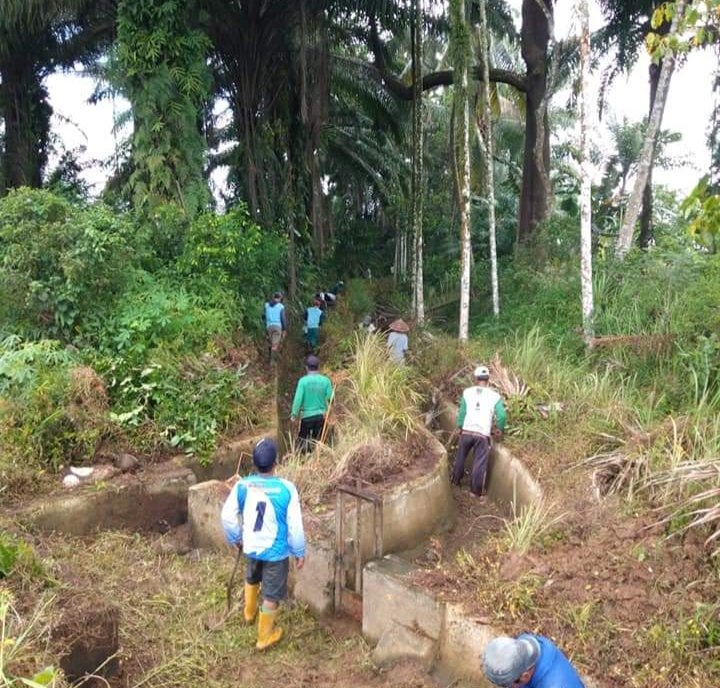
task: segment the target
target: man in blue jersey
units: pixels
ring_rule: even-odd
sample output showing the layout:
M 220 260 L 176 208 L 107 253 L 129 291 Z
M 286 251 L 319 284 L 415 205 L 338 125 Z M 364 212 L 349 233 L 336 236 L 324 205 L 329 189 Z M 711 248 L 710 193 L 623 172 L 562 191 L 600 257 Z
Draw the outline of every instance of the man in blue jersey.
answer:
M 489 642 L 485 649 L 483 661 L 485 675 L 496 686 L 520 688 L 585 688 L 577 672 L 562 651 L 544 636 L 524 633 L 515 638 L 507 637 L 498 637 Z
M 273 475 L 278 449 L 273 439 L 266 438 L 258 442 L 253 451 L 253 462 L 259 473 L 240 479 L 231 491 L 222 509 L 221 519 L 226 538 L 231 545 L 242 547 L 247 558 L 244 617 L 249 625 L 258 617 L 258 630 L 257 649 L 263 650 L 277 643 L 283 635 L 283 630 L 276 625 L 279 602 L 287 596 L 287 584 L 290 556 L 294 557 L 297 570 L 304 568 L 305 542 L 300 503 L 296 488 L 291 482 Z M 258 598 L 262 589 L 262 603 L 258 614 Z
M 306 308 L 304 313 L 305 327 L 305 339 L 308 350 L 313 351 L 317 348 L 319 341 L 319 331 L 324 319 L 324 314 L 321 308 L 321 303 L 319 298 L 316 296 L 311 307 Z
M 262 314 L 262 318 L 265 324 L 267 337 L 270 345 L 270 358 L 272 359 L 279 349 L 280 344 L 286 333 L 287 329 L 287 323 L 285 309 L 282 300 L 283 296 L 281 292 L 275 292 L 270 301 L 265 303 Z

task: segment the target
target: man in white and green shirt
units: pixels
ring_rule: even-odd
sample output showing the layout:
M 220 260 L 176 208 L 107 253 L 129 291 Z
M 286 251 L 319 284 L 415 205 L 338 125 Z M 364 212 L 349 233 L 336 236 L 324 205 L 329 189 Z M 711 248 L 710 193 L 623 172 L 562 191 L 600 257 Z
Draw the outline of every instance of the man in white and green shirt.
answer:
M 452 483 L 459 485 L 464 475 L 465 460 L 468 453 L 473 452 L 473 464 L 471 472 L 471 492 L 477 496 L 483 496 L 485 489 L 485 483 L 494 419 L 500 434 L 504 431 L 506 420 L 506 411 L 501 397 L 495 390 L 489 387 L 489 369 L 484 366 L 478 366 L 474 373 L 476 384 L 464 390 L 457 416 L 457 426 L 460 430 L 460 439 L 453 469 Z
M 306 366 L 307 374 L 298 381 L 291 411 L 291 422 L 300 417 L 299 442 L 301 451 L 309 451 L 312 441 L 317 441 L 322 437 L 326 414 L 329 403 L 333 395 L 333 387 L 329 378 L 319 372 L 320 361 L 316 355 L 309 355 L 306 360 Z

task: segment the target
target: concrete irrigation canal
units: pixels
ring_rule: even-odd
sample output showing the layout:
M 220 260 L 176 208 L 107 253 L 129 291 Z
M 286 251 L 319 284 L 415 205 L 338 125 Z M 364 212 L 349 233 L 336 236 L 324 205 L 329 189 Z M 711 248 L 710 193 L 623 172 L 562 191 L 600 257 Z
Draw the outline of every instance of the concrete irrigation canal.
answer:
M 449 678 L 481 679 L 480 661 L 467 662 L 467 657 L 478 657 L 488 639 L 502 632 L 463 610 L 463 605 L 444 601 L 413 580 L 415 554 L 455 525 L 456 505 L 448 475 L 448 455 L 442 440 L 454 427 L 455 407 L 445 402 L 437 414 L 435 435 L 428 433 L 422 460 L 409 475 L 395 476 L 391 484 L 348 484 L 337 487 L 334 502 L 309 526 L 306 568 L 296 573 L 291 583 L 293 597 L 320 615 L 346 615 L 357 620 L 363 636 L 374 645 L 373 660 L 380 666 L 400 659 L 413 659 Z M 25 507 L 14 515 L 29 528 L 86 537 L 102 530 L 127 529 L 138 532 L 164 530 L 189 522 L 193 548 L 229 552 L 220 524 L 220 509 L 229 489 L 227 479 L 249 470 L 251 449 L 260 437 L 276 432 L 282 438 L 287 428 L 280 422 L 277 427 L 227 445 L 207 466 L 183 456 L 135 473 L 112 475 L 99 486 L 90 482 L 69 494 L 58 495 Z M 542 497 L 541 489 L 520 461 L 502 447 L 496 447 L 491 455 L 488 488 L 489 497 L 499 511 L 508 514 Z M 86 647 L 85 662 L 88 673 L 106 658 L 98 657 L 97 647 Z M 278 418 L 283 418 L 283 385 L 278 386 Z M 104 642 L 107 657 L 117 650 L 116 642 Z M 109 635 L 117 639 L 117 628 L 110 628 Z M 74 662 L 82 668 L 83 660 L 76 657 Z

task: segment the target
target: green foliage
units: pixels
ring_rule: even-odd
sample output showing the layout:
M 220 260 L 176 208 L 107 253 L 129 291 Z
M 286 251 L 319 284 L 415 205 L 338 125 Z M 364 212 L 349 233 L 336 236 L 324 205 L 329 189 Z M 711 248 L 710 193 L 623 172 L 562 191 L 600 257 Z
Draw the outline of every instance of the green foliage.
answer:
M 136 243 L 139 253 L 140 265 L 150 270 L 154 270 L 170 264 L 177 260 L 182 252 L 190 224 L 190 219 L 184 209 L 177 203 L 170 202 L 157 205 L 137 217 L 138 226 L 136 232 L 138 239 Z
M 109 317 L 93 323 L 82 334 L 96 349 L 94 364 L 107 382 L 112 420 L 128 431 L 134 440 L 149 448 L 157 446 L 178 447 L 206 458 L 211 453 L 221 432 L 245 424 L 258 422 L 258 395 L 265 391 L 244 382 L 244 367 L 223 362 L 223 339 L 233 330 L 238 318 L 238 303 L 233 293 L 215 280 L 208 278 L 200 283 L 203 291 L 192 291 L 177 281 L 174 275 L 152 275 L 138 270 L 130 288 Z
M 366 280 L 357 278 L 353 278 L 347 282 L 344 296 L 353 315 L 359 321 L 366 315 L 374 313 L 376 301 L 372 288 L 372 284 Z
M 720 193 L 715 193 L 711 191 L 708 178 L 704 178 L 688 196 L 680 207 L 685 219 L 689 221 L 688 231 L 695 242 L 713 254 L 718 253 L 720 229 Z
M 89 323 L 83 332 L 84 338 L 98 347 L 101 353 L 111 356 L 119 356 L 130 365 L 141 364 L 148 353 L 160 347 L 168 351 L 184 353 L 196 350 L 205 351 L 216 336 L 225 334 L 231 329 L 235 315 L 235 305 L 231 296 L 226 291 L 207 283 L 205 293 L 192 292 L 176 281 L 173 276 L 153 275 L 137 270 L 130 286 L 109 316 Z
M 216 285 L 234 294 L 241 309 L 247 313 L 249 322 L 256 322 L 259 307 L 263 300 L 283 283 L 287 260 L 287 244 L 285 236 L 272 232 L 264 232 L 251 220 L 246 205 L 240 204 L 224 215 L 205 213 L 194 220 L 187 234 L 184 250 L 178 262 L 178 268 L 190 281 Z M 240 312 L 236 319 L 240 320 Z
M 122 0 L 118 6 L 115 79 L 133 107 L 134 130 L 133 137 L 133 169 L 129 182 L 133 202 L 137 208 L 145 210 L 169 201 L 175 201 L 191 216 L 208 206 L 209 192 L 203 174 L 204 141 L 198 126 L 202 102 L 208 95 L 210 82 L 206 58 L 210 45 L 208 38 L 198 27 L 198 7 L 192 0 Z
M 675 623 L 657 619 L 642 635 L 650 650 L 657 659 L 654 663 L 663 674 L 661 682 L 673 684 L 682 677 L 692 672 L 692 667 L 698 660 L 693 658 L 703 656 L 704 660 L 716 665 L 720 658 L 720 619 L 718 606 L 698 603 L 693 614 L 685 616 Z
M 14 575 L 34 579 L 44 577 L 44 568 L 37 558 L 32 547 L 22 540 L 0 530 L 0 580 Z
M 128 243 L 129 225 L 126 220 L 100 205 L 81 210 L 73 207 L 65 200 L 46 191 L 22 189 L 10 193 L 0 204 L 0 327 L 33 334 L 44 334 L 69 339 L 84 317 L 102 311 L 120 291 L 126 280 L 126 266 L 131 251 Z
M 179 359 L 164 355 L 164 351 L 157 351 L 144 367 L 124 369 L 122 379 L 114 377 L 110 392 L 115 403 L 111 418 L 123 427 L 137 431 L 130 434 L 143 443 L 143 437 L 152 428 L 151 442 L 159 441 L 167 447 L 183 449 L 206 460 L 215 448 L 220 433 L 243 422 L 248 423 L 258 422 L 259 395 L 264 391 L 244 381 L 245 368 L 224 365 L 221 359 L 211 353 Z M 116 374 L 122 371 L 116 368 L 112 372 Z
M 79 463 L 92 458 L 107 429 L 105 386 L 92 369 L 81 366 L 77 355 L 61 348 L 58 342 L 49 341 L 25 342 L 14 336 L 5 339 L 0 346 L 0 483 L 10 490 L 31 485 L 46 468 L 56 469 L 67 460 Z

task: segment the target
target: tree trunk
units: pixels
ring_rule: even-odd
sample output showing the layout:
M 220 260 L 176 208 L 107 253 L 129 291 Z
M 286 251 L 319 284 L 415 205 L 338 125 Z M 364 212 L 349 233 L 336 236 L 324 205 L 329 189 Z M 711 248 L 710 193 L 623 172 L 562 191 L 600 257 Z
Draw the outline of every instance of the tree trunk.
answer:
M 457 193 L 460 221 L 461 284 L 459 322 L 459 339 L 467 342 L 469 335 L 470 290 L 472 251 L 471 246 L 470 207 L 469 117 L 468 74 L 470 39 L 466 17 L 464 0 L 450 0 L 450 17 L 453 64 L 454 69 L 453 114 L 455 120 L 454 135 L 456 189 Z
M 616 254 L 619 259 L 623 259 L 630 248 L 632 241 L 645 187 L 650 173 L 655 146 L 661 124 L 671 79 L 675 64 L 675 56 L 669 51 L 663 58 L 654 106 L 652 110 L 638 167 L 638 171 L 632 193 L 628 203 L 625 218 L 620 230 L 616 246 Z M 670 36 L 675 35 L 686 4 L 685 0 L 678 0 L 675 6 L 675 13 L 672 20 L 670 31 Z
M 29 54 L 20 49 L 0 64 L 0 114 L 4 123 L 4 152 L 2 160 L 2 173 L 3 191 L 22 186 L 41 187 L 44 168 L 47 162 L 50 125 L 52 110 L 47 100 L 47 92 Z
M 642 210 L 640 218 L 640 231 L 638 239 L 638 246 L 643 249 L 647 248 L 650 244 L 653 238 L 653 228 L 652 224 L 653 208 L 653 191 L 652 180 L 653 164 L 651 163 L 646 184 L 643 193 L 643 201 Z M 656 100 L 658 84 L 661 71 L 662 59 L 659 64 L 651 63 L 649 70 L 650 93 L 649 112 L 648 118 L 652 115 L 653 108 Z
M 485 136 L 486 140 L 485 149 L 487 194 L 489 225 L 489 235 L 493 313 L 495 317 L 499 316 L 500 310 L 496 234 L 494 175 L 492 115 L 491 111 L 489 70 L 490 58 L 490 40 L 487 22 L 485 3 L 481 1 L 480 6 L 481 34 L 481 50 L 483 65 L 484 106 Z
M 583 334 L 586 345 L 590 345 L 594 337 L 594 319 L 592 269 L 591 190 L 592 165 L 590 157 L 590 83 L 591 77 L 590 52 L 589 12 L 587 0 L 577 0 L 577 9 L 581 25 L 580 48 L 582 82 L 580 123 L 581 129 L 581 182 L 580 199 L 581 221 L 580 231 L 581 237 L 581 290 Z
M 413 75 L 413 158 L 412 181 L 412 221 L 413 253 L 413 302 L 414 316 L 418 325 L 423 325 L 425 319 L 423 277 L 423 147 L 424 130 L 423 121 L 422 81 L 422 29 L 423 13 L 422 0 L 414 0 L 413 13 L 412 69 Z
M 549 172 L 550 147 L 547 114 L 547 57 L 553 8 L 551 0 L 523 0 L 522 9 L 521 48 L 527 71 L 525 143 L 517 243 L 523 244 L 528 242 L 538 224 L 546 220 L 550 208 L 552 191 Z

